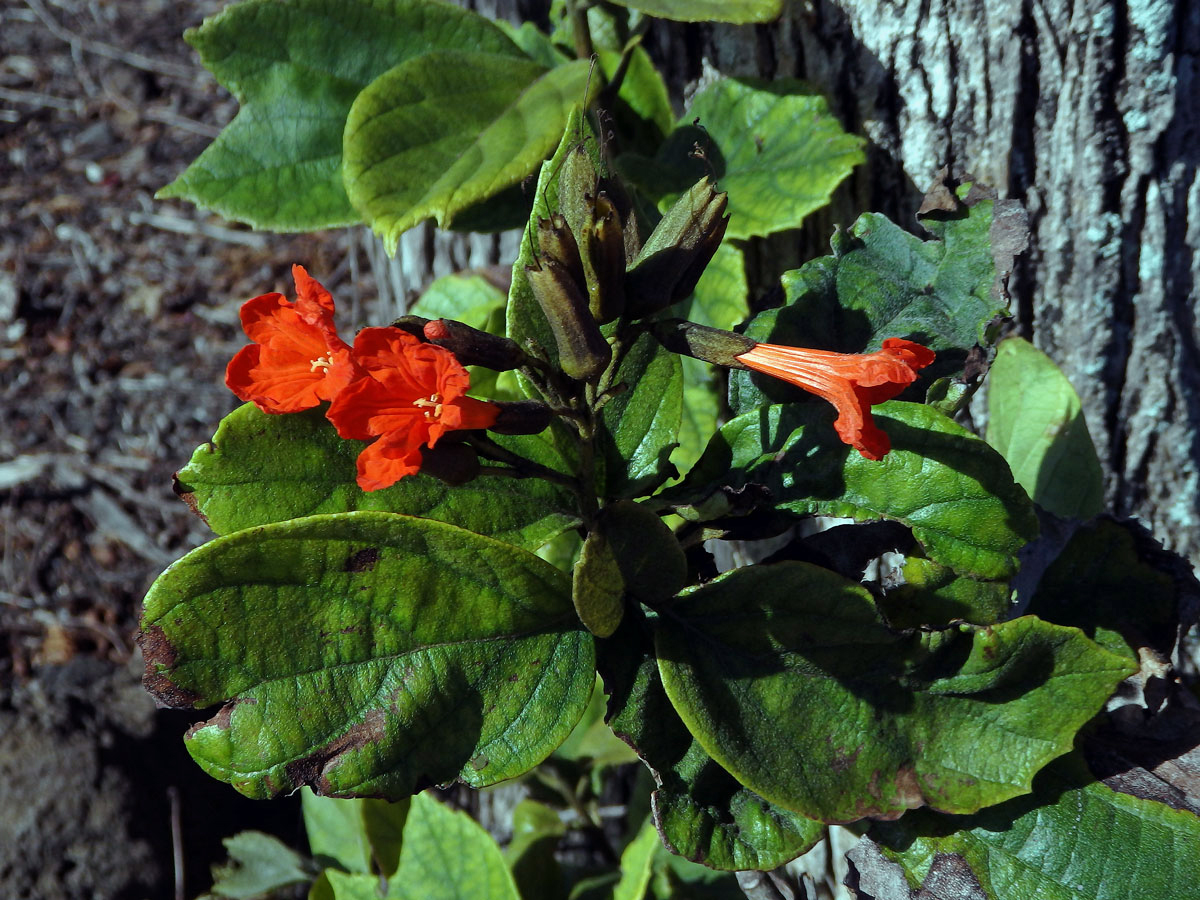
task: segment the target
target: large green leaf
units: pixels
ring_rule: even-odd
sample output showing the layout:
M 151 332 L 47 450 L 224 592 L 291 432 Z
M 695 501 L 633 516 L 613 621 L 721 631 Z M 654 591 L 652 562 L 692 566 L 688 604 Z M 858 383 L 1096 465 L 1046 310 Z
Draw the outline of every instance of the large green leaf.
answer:
M 612 640 L 598 644 L 598 666 L 610 697 L 608 719 L 611 729 L 630 744 L 653 773 L 658 786 L 652 796 L 652 814 L 663 840 L 676 854 L 716 869 L 731 871 L 776 868 L 811 848 L 824 830 L 822 825 L 771 803 L 741 785 L 712 759 L 687 729 L 664 692 L 652 645 L 640 622 L 627 620 Z
M 1000 344 L 988 378 L 988 409 L 987 440 L 1008 460 L 1016 480 L 1040 506 L 1060 516 L 1090 518 L 1104 509 L 1103 472 L 1085 421 L 1077 392 L 1052 360 L 1022 338 L 1009 338 Z
M 1092 643 L 1078 631 L 1027 617 L 984 628 L 963 625 L 946 631 L 898 634 L 885 628 L 867 590 L 821 567 L 791 562 L 737 569 L 686 594 L 658 622 L 655 638 L 662 683 L 672 704 L 708 754 L 749 789 L 782 806 L 823 821 L 846 822 L 869 816 L 889 817 L 923 805 L 954 813 L 968 813 L 1030 791 L 1032 776 L 1049 761 L 1069 751 L 1075 734 L 1135 666 Z
M 1192 812 L 1173 809 L 1161 803 L 1122 793 L 1092 779 L 1080 760 L 1073 756 L 1046 769 L 1035 781 L 1035 793 L 983 811 L 964 820 L 926 814 L 904 817 L 900 822 L 876 825 L 871 832 L 883 859 L 863 858 L 870 845 L 866 840 L 849 855 L 857 868 L 870 870 L 891 861 L 911 886 L 915 898 L 920 887 L 933 888 L 940 877 L 956 876 L 959 884 L 973 881 L 978 888 L 969 896 L 997 900 L 1036 898 L 1040 900 L 1130 900 L 1195 896 L 1200 880 L 1200 819 Z M 906 894 L 889 894 L 886 900 L 910 897 Z M 921 891 L 920 897 L 947 894 Z
M 798 227 L 809 213 L 827 204 L 833 191 L 863 159 L 863 138 L 845 133 L 829 110 L 826 100 L 796 80 L 721 79 L 700 92 L 652 161 L 630 154 L 619 160 L 620 171 L 653 196 L 662 196 L 665 205 L 705 175 L 715 176 L 721 190 L 728 192 L 728 238 L 747 238 Z M 698 143 L 706 151 L 704 159 L 694 159 L 693 150 Z
M 683 377 L 679 356 L 666 350 L 650 335 L 644 333 L 637 338 L 624 357 L 612 382 L 627 386 L 604 406 L 599 417 L 601 426 L 597 439 L 604 468 L 603 494 L 612 497 L 633 497 L 649 493 L 669 478 L 675 471 L 669 460 L 678 439 L 683 403 Z
M 353 512 L 278 523 L 216 539 L 184 557 L 160 576 L 146 597 L 142 643 L 147 668 L 146 685 L 161 701 L 176 706 L 226 705 L 212 719 L 188 732 L 188 750 L 205 770 L 253 798 L 287 794 L 306 783 L 325 795 L 403 798 L 427 785 L 457 779 L 478 787 L 520 775 L 542 760 L 565 738 L 585 707 L 594 681 L 592 637 L 579 629 L 571 606 L 569 585 L 562 573 L 524 550 L 429 520 L 376 512 Z
M 497 54 L 519 60 L 525 56 L 495 25 L 480 16 L 436 0 L 286 0 L 251 0 L 231 6 L 184 35 L 199 52 L 203 63 L 242 103 L 239 113 L 210 146 L 159 197 L 181 197 L 230 218 L 273 230 L 298 231 L 357 223 L 362 217 L 351 205 L 342 181 L 342 140 L 346 118 L 357 94 L 394 65 L 443 47 Z
M 782 0 L 613 0 L 616 4 L 638 10 L 652 16 L 678 21 L 693 22 L 717 21 L 737 24 L 760 23 L 773 21 L 780 16 L 783 6 Z
M 408 476 L 387 489 L 365 493 L 356 484 L 355 460 L 365 443 L 341 439 L 319 410 L 283 415 L 264 414 L 252 404 L 246 404 L 223 419 L 212 441 L 196 449 L 188 465 L 177 474 L 176 490 L 218 535 L 310 515 L 365 510 L 379 510 L 435 519 L 533 550 L 578 521 L 569 492 L 541 480 L 486 476 L 453 488 L 431 476 L 419 474 Z M 536 461 L 558 468 L 551 452 L 542 448 Z M 538 449 L 537 437 L 529 437 L 512 445 Z
M 987 343 L 986 326 L 993 318 L 1006 312 L 1006 305 L 995 292 L 996 268 L 990 234 L 994 202 L 983 198 L 964 210 L 959 218 L 925 224 L 936 228 L 937 240 L 923 241 L 876 213 L 862 214 L 847 233 L 834 235 L 834 255 L 818 258 L 783 274 L 784 306 L 758 314 L 744 332 L 757 341 L 853 353 L 878 349 L 884 338 L 905 337 L 937 350 L 938 360 L 921 374 L 926 377 L 958 374 L 971 346 Z M 771 377 L 740 371 L 731 373 L 730 403 L 736 413 L 767 403 L 801 399 L 802 391 Z
M 755 484 L 766 488 L 775 508 L 800 515 L 846 516 L 860 520 L 893 519 L 910 527 L 930 558 L 959 572 L 993 580 L 1008 579 L 1017 571 L 1017 551 L 1037 534 L 1037 522 L 1027 496 L 1013 481 L 1005 461 L 992 448 L 931 407 L 892 400 L 874 408 L 875 421 L 891 437 L 892 449 L 881 461 L 869 461 L 839 442 L 832 428 L 833 410 L 824 405 L 794 404 L 771 406 L 739 416 L 721 428 L 683 485 L 665 492 L 667 499 L 687 504 L 680 513 L 691 518 L 715 517 L 729 512 L 720 495 Z
M 438 50 L 403 62 L 372 82 L 354 101 L 345 124 L 343 174 L 351 203 L 382 237 L 389 253 L 394 253 L 400 234 L 430 216 L 445 228 L 458 213 L 516 183 L 535 170 L 561 137 L 570 108 L 587 102 L 589 63 L 582 59 L 548 70 L 534 62 L 503 54 L 466 50 Z
M 387 880 L 387 892 L 381 895 L 379 878 L 330 870 L 327 875 L 336 900 L 403 900 L 418 897 L 422 900 L 477 900 L 482 897 L 500 900 L 520 900 L 516 886 L 495 840 L 465 813 L 448 808 L 425 792 L 413 798 L 411 811 L 404 829 L 402 849 L 396 874 Z

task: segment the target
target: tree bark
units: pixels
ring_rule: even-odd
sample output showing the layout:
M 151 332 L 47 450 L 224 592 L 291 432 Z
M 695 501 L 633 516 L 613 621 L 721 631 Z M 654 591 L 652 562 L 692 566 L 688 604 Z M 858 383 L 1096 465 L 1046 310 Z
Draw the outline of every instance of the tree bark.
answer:
M 1106 474 L 1107 501 L 1115 513 L 1140 517 L 1170 548 L 1200 559 L 1200 334 L 1196 305 L 1200 272 L 1200 78 L 1200 0 L 792 0 L 778 23 L 752 27 L 657 23 L 647 42 L 679 98 L 711 74 L 802 77 L 827 94 L 846 127 L 869 137 L 868 159 L 830 207 L 806 225 L 806 240 L 764 260 L 776 269 L 825 251 L 833 222 L 849 223 L 860 211 L 877 210 L 916 230 L 915 213 L 920 196 L 943 165 L 1022 202 L 1031 214 L 1032 240 L 1010 283 L 1016 326 L 1062 366 L 1078 391 Z M 489 6 L 505 13 L 515 0 L 487 0 Z

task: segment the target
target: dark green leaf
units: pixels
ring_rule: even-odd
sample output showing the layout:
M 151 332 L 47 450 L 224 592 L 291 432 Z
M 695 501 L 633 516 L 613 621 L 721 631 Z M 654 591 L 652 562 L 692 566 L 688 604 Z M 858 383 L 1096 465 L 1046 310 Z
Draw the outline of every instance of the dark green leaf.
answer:
M 619 501 L 605 507 L 601 514 L 601 526 L 611 546 L 626 589 L 635 597 L 649 603 L 660 602 L 674 596 L 687 582 L 687 562 L 678 540 L 657 514 L 646 507 L 630 501 Z
M 378 512 L 355 512 L 289 521 L 218 538 L 185 556 L 158 579 L 146 597 L 142 644 L 147 666 L 146 686 L 163 702 L 181 707 L 226 703 L 213 719 L 189 732 L 188 749 L 205 770 L 253 797 L 276 796 L 308 784 L 324 795 L 402 798 L 426 785 L 457 779 L 477 787 L 520 775 L 542 760 L 565 738 L 585 707 L 594 681 L 592 637 L 578 628 L 565 575 L 526 551 L 438 522 Z
M 771 22 L 779 17 L 783 7 L 782 0 L 612 0 L 617 4 L 641 11 L 651 16 L 685 22 L 702 22 L 711 21 L 741 24 Z
M 603 493 L 610 497 L 634 497 L 648 494 L 674 474 L 674 469 L 669 460 L 677 441 L 682 414 L 682 369 L 679 356 L 666 350 L 650 334 L 642 334 L 627 351 L 613 380 L 614 385 L 624 384 L 626 388 L 605 405 L 600 414 L 601 427 L 597 439 L 604 467 Z
M 619 163 L 622 173 L 665 205 L 705 175 L 713 175 L 729 196 L 728 238 L 747 238 L 798 227 L 809 213 L 827 204 L 833 191 L 863 159 L 863 138 L 845 133 L 830 112 L 826 101 L 802 83 L 788 78 L 771 81 L 723 78 L 699 92 L 653 161 L 627 154 Z M 701 160 L 691 154 L 697 142 L 706 152 Z
M 1050 358 L 1022 338 L 1009 338 L 1000 344 L 988 378 L 988 406 L 987 441 L 1007 459 L 1016 479 L 1037 504 L 1059 516 L 1089 518 L 1104 510 L 1103 472 L 1074 388 Z
M 383 239 L 389 253 L 394 253 L 400 234 L 430 216 L 445 228 L 456 214 L 514 184 L 536 169 L 561 135 L 570 108 L 587 101 L 589 63 L 582 59 L 548 70 L 534 62 L 503 54 L 465 50 L 437 50 L 401 63 L 376 79 L 356 97 L 345 122 L 343 175 L 350 201 Z
M 941 240 L 922 241 L 878 214 L 866 213 L 853 224 L 848 235 L 835 235 L 835 253 L 809 262 L 781 276 L 786 304 L 755 316 L 744 333 L 763 342 L 852 353 L 878 349 L 884 338 L 903 337 L 928 346 L 938 352 L 938 360 L 922 375 L 934 377 L 959 373 L 968 350 L 977 343 L 988 344 L 984 328 L 995 316 L 1005 314 L 1007 307 L 994 292 L 996 271 L 989 234 L 994 204 L 985 198 L 966 210 L 963 218 L 938 223 Z M 803 392 L 775 379 L 745 372 L 731 372 L 730 402 L 737 413 L 760 405 L 799 398 Z
M 260 525 L 319 514 L 363 510 L 395 512 L 439 520 L 533 550 L 577 522 L 573 498 L 562 489 L 541 480 L 486 476 L 453 488 L 432 477 L 418 473 L 380 491 L 364 492 L 356 484 L 355 460 L 365 443 L 341 439 L 319 410 L 270 416 L 248 403 L 223 419 L 212 441 L 198 448 L 187 466 L 177 474 L 177 490 L 217 534 L 225 534 Z M 534 460 L 558 469 L 556 454 L 537 436 L 501 440 L 517 453 L 533 447 L 541 458 Z
M 663 686 L 673 705 L 707 753 L 748 788 L 782 806 L 823 821 L 846 822 L 869 816 L 887 817 L 924 804 L 943 811 L 968 813 L 1030 791 L 1032 776 L 1049 761 L 1069 751 L 1076 733 L 1135 667 L 1093 643 L 1077 631 L 1026 617 L 984 628 L 964 626 L 940 632 L 894 633 L 884 626 L 866 589 L 824 569 L 801 562 L 736 569 L 686 594 L 657 623 L 655 641 Z
M 310 881 L 314 875 L 303 858 L 276 837 L 257 831 L 244 831 L 222 840 L 230 857 L 228 865 L 214 867 L 212 896 L 237 900 L 254 900 L 270 892 L 287 886 Z
M 996 581 L 979 579 L 958 575 L 954 570 L 920 557 L 908 557 L 903 566 L 904 585 L 888 590 L 879 605 L 891 626 L 901 628 L 945 624 L 958 619 L 974 624 L 984 625 L 1002 621 L 1010 607 L 1011 588 L 1006 580 Z
M 822 834 L 822 825 L 770 803 L 745 788 L 712 759 L 688 730 L 664 693 L 652 645 L 638 623 L 629 622 L 610 640 L 598 646 L 598 661 L 609 697 L 609 724 L 615 733 L 627 740 L 654 774 L 658 786 L 652 797 L 653 816 L 664 841 L 675 853 L 707 866 L 728 871 L 777 868 L 810 848 Z
M 230 6 L 185 35 L 199 52 L 203 63 L 243 104 L 237 116 L 179 178 L 158 193 L 160 197 L 181 197 L 230 218 L 273 230 L 300 231 L 357 223 L 362 217 L 351 205 L 342 182 L 343 129 L 353 101 L 360 91 L 394 65 L 443 47 L 523 58 L 521 51 L 496 26 L 483 17 L 434 0 L 350 0 L 332 5 L 324 0 L 250 0 Z
M 949 863 L 978 884 L 978 895 L 993 900 L 1036 897 L 1051 900 L 1129 900 L 1192 896 L 1200 880 L 1200 820 L 1193 813 L 1118 792 L 1092 779 L 1080 760 L 1074 756 L 1048 767 L 1035 781 L 1035 793 L 983 811 L 967 819 L 922 814 L 875 826 L 869 836 L 878 842 L 884 858 L 898 865 L 911 886 L 932 888 Z M 850 857 L 859 865 L 862 850 L 857 847 Z
M 718 492 L 758 485 L 767 489 L 776 508 L 799 515 L 847 516 L 858 520 L 893 519 L 910 527 L 930 558 L 958 572 L 992 580 L 1009 579 L 1017 570 L 1017 551 L 1037 534 L 1037 524 L 1028 498 L 1014 482 L 1005 462 L 991 447 L 933 409 L 919 404 L 891 401 L 874 408 L 875 421 L 891 437 L 892 449 L 881 461 L 868 460 L 839 442 L 832 428 L 833 410 L 825 404 L 794 404 L 773 406 L 743 414 L 722 427 L 684 484 L 665 493 L 670 500 L 695 504 L 680 511 L 686 517 L 721 516 L 730 510 Z
M 1152 647 L 1161 657 L 1170 658 L 1178 631 L 1180 611 L 1180 587 L 1172 573 L 1182 569 L 1181 577 L 1191 580 L 1188 564 L 1171 557 L 1138 523 L 1103 518 L 1081 526 L 1042 576 L 1027 612 L 1059 624 L 1076 626 L 1107 649 L 1136 660 L 1142 647 Z
M 512 825 L 513 837 L 503 853 L 523 900 L 555 900 L 565 896 L 565 886 L 562 872 L 554 853 L 566 829 L 556 811 L 548 806 L 526 798 L 520 802 L 513 812 Z

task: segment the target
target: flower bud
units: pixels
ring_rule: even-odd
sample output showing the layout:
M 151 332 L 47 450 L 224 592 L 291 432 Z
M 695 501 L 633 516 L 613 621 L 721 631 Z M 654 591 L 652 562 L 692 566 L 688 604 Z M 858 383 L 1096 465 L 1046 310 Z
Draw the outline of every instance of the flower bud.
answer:
M 651 331 L 663 346 L 673 352 L 725 367 L 743 369 L 748 368 L 736 358 L 752 349 L 759 343 L 743 335 L 677 319 L 672 319 L 654 323 Z
M 391 323 L 391 326 L 399 329 L 415 337 L 424 343 L 426 340 L 423 330 L 425 326 L 430 320 L 424 317 L 413 315 L 405 315 L 398 318 Z
M 425 322 L 422 332 L 424 339 L 431 343 L 451 351 L 462 365 L 480 365 L 496 371 L 505 371 L 518 368 L 526 364 L 528 357 L 515 342 L 508 338 L 491 334 L 454 320 L 438 319 Z
M 615 206 L 606 193 L 602 192 L 592 199 L 590 221 L 584 226 L 585 248 L 583 263 L 589 298 L 589 307 L 595 319 L 602 324 L 612 321 L 621 315 L 625 304 L 624 285 L 626 265 L 625 240 L 620 217 Z
M 584 266 L 578 246 L 573 233 L 565 218 L 560 214 L 554 214 L 548 219 L 539 218 L 537 225 L 538 243 L 541 257 L 552 260 L 567 270 L 580 289 L 584 289 L 586 285 Z
M 686 298 L 692 291 L 720 244 L 727 226 L 727 195 L 716 191 L 707 176 L 681 196 L 659 223 L 628 270 L 625 287 L 627 311 L 631 318 L 642 318 Z
M 587 300 L 579 286 L 563 266 L 551 259 L 545 258 L 531 266 L 526 266 L 526 273 L 532 291 L 544 314 L 553 333 L 558 351 L 560 368 L 570 377 L 594 383 L 607 367 L 611 359 L 611 348 L 603 336 L 597 323 L 589 311 Z
M 553 412 L 549 406 L 539 401 L 530 399 L 519 401 L 493 401 L 499 412 L 495 422 L 488 430 L 501 434 L 515 435 L 540 433 L 548 427 L 553 416 Z

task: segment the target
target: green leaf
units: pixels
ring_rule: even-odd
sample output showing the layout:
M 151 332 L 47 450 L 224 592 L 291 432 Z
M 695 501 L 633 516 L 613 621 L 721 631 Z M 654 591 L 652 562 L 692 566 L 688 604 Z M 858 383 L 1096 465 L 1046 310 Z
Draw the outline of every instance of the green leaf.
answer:
M 337 900 L 406 900 L 415 896 L 427 900 L 476 900 L 481 897 L 502 900 L 519 900 L 516 886 L 495 840 L 465 813 L 450 809 L 423 792 L 413 798 L 411 811 L 404 828 L 403 845 L 396 874 L 387 881 L 387 893 L 380 897 L 378 878 L 330 870 L 326 873 Z
M 629 56 L 629 60 L 616 102 L 611 112 L 617 133 L 621 135 L 622 146 L 635 152 L 654 153 L 674 125 L 675 118 L 665 81 L 643 46 L 635 46 Z M 622 52 L 599 50 L 596 55 L 606 78 L 611 81 L 623 57 Z
M 938 412 L 924 405 L 892 401 L 873 408 L 876 423 L 891 437 L 892 449 L 881 461 L 869 461 L 839 442 L 832 428 L 833 410 L 828 405 L 787 404 L 744 413 L 722 427 L 684 483 L 664 493 L 664 499 L 693 504 L 679 510 L 685 518 L 719 517 L 730 510 L 720 495 L 754 485 L 766 487 L 775 508 L 798 515 L 845 516 L 858 520 L 891 519 L 910 527 L 929 558 L 958 572 L 992 580 L 1010 579 L 1018 569 L 1017 551 L 1037 534 L 1037 522 L 1029 501 L 996 451 Z M 711 510 L 705 502 L 718 501 Z
M 675 315 L 696 323 L 725 330 L 733 330 L 749 315 L 748 289 L 742 252 L 730 243 L 722 243 L 700 279 L 691 298 L 677 305 Z M 682 418 L 679 435 L 679 444 L 670 458 L 680 471 L 687 472 L 698 459 L 715 432 L 723 409 L 725 392 L 723 382 L 714 367 L 690 357 L 681 357 L 684 381 Z
M 607 638 L 617 629 L 624 613 L 625 582 L 607 538 L 600 531 L 590 531 L 585 539 L 579 558 L 574 565 L 572 581 L 572 600 L 580 620 L 591 633 L 601 638 Z
M 1011 588 L 1007 580 L 995 581 L 978 579 L 959 575 L 952 569 L 921 557 L 908 557 L 903 566 L 904 585 L 888 590 L 878 604 L 891 625 L 898 628 L 918 627 L 925 625 L 944 625 L 958 619 L 974 624 L 985 625 L 1000 621 L 1007 616 L 1010 606 Z
M 518 26 L 499 18 L 495 23 L 516 44 L 525 52 L 528 57 L 547 68 L 552 68 L 570 61 L 570 57 L 555 45 L 551 37 L 540 30 L 533 22 L 525 21 Z
M 252 797 L 279 796 L 307 784 L 324 795 L 404 798 L 428 784 L 459 780 L 477 788 L 520 775 L 542 760 L 565 738 L 585 707 L 594 682 L 592 637 L 578 628 L 565 575 L 526 551 L 442 523 L 385 513 L 356 512 L 277 523 L 217 539 L 186 555 L 159 578 L 146 596 L 142 643 L 147 668 L 146 685 L 161 701 L 179 707 L 226 703 L 213 719 L 189 731 L 188 750 L 206 771 Z
M 995 317 L 1006 313 L 1008 307 L 994 291 L 996 271 L 989 234 L 993 219 L 993 201 L 981 200 L 965 210 L 962 217 L 935 224 L 941 239 L 922 241 L 877 213 L 862 214 L 847 234 L 834 235 L 835 254 L 815 259 L 781 276 L 785 306 L 758 314 L 744 331 L 757 341 L 852 353 L 878 349 L 884 339 L 895 336 L 920 342 L 938 352 L 938 360 L 921 374 L 927 379 L 959 373 L 969 350 L 977 343 L 987 345 L 986 325 Z M 804 392 L 776 379 L 746 372 L 733 372 L 730 381 L 730 404 L 737 413 L 768 403 L 802 399 Z
M 176 490 L 218 535 L 253 527 L 311 515 L 376 509 L 439 520 L 533 550 L 578 521 L 573 499 L 565 490 L 538 479 L 514 479 L 487 475 L 453 489 L 430 475 L 415 474 L 382 491 L 364 492 L 356 484 L 355 460 L 365 443 L 341 439 L 319 410 L 283 415 L 265 415 L 252 404 L 246 404 L 223 419 L 212 441 L 196 449 L 188 465 L 177 474 Z M 503 441 L 510 448 L 540 448 L 538 461 L 555 467 L 556 456 L 536 435 L 522 441 Z
M 705 175 L 714 174 L 721 190 L 728 191 L 730 220 L 726 234 L 727 238 L 750 238 L 801 226 L 806 215 L 828 204 L 833 191 L 864 158 L 861 137 L 846 134 L 829 110 L 827 101 L 796 80 L 721 79 L 699 92 L 653 161 L 628 155 L 620 159 L 621 172 L 665 205 Z M 695 159 L 691 154 L 697 142 L 706 151 L 704 159 Z
M 597 441 L 604 466 L 603 493 L 609 497 L 633 497 L 649 494 L 676 472 L 668 459 L 677 443 L 682 414 L 683 392 L 682 369 L 679 356 L 666 350 L 649 333 L 642 333 L 625 354 L 613 380 L 614 385 L 625 384 L 626 388 L 611 399 L 601 410 Z
M 565 826 L 555 810 L 534 800 L 524 799 L 515 807 L 512 819 L 513 837 L 503 853 L 523 900 L 551 900 L 565 895 L 563 875 L 554 853 L 559 842 L 566 832 Z
M 1080 526 L 1060 554 L 1043 573 L 1027 612 L 1059 624 L 1078 627 L 1105 648 L 1137 661 L 1141 648 L 1152 647 L 1161 658 L 1170 658 L 1178 631 L 1181 603 L 1180 586 L 1171 573 L 1182 568 L 1184 578 L 1190 579 L 1189 565 L 1177 558 L 1171 561 L 1159 543 L 1134 522 L 1122 522 L 1105 518 Z
M 963 626 L 945 631 L 896 634 L 884 626 L 866 589 L 824 569 L 803 562 L 738 568 L 684 595 L 657 624 L 655 640 L 663 687 L 675 708 L 706 751 L 747 788 L 780 805 L 824 822 L 850 822 L 868 816 L 889 817 L 924 804 L 947 812 L 968 813 L 1030 791 L 1032 776 L 1050 760 L 1070 751 L 1075 734 L 1135 667 L 1091 642 L 1078 631 L 1027 617 L 984 628 Z
M 305 827 L 312 856 L 327 866 L 334 864 L 347 871 L 366 873 L 376 871 L 388 876 L 395 871 L 401 846 L 401 835 L 409 810 L 408 798 L 395 803 L 376 799 L 340 799 L 317 796 L 307 787 L 300 789 Z
M 782 14 L 782 0 L 612 0 L 618 5 L 638 10 L 655 17 L 687 22 L 701 22 L 710 21 L 740 24 L 772 22 Z
M 455 320 L 481 330 L 488 330 L 488 326 L 496 313 L 504 307 L 506 295 L 502 289 L 483 275 L 467 272 L 447 275 L 437 279 L 430 285 L 411 308 L 410 313 L 432 319 L 443 318 Z
M 277 889 L 313 880 L 313 873 L 302 857 L 276 837 L 257 831 L 242 831 L 222 841 L 229 855 L 228 865 L 214 866 L 212 896 L 239 900 L 252 900 Z
M 652 872 L 652 866 L 655 856 L 661 845 L 658 833 L 652 821 L 647 819 L 636 836 L 626 847 L 622 853 L 620 863 L 620 879 L 614 888 L 612 896 L 614 900 L 643 900 L 646 896 Z
M 1015 478 L 1038 505 L 1059 516 L 1086 518 L 1099 514 L 1104 508 L 1103 472 L 1085 421 L 1078 394 L 1051 359 L 1024 339 L 1011 337 L 1000 344 L 988 378 L 988 410 L 987 441 L 1008 460 Z
M 674 596 L 686 583 L 688 568 L 685 556 L 677 538 L 657 514 L 647 507 L 624 499 L 607 506 L 601 512 L 600 525 L 610 544 L 626 590 L 636 598 L 648 603 L 662 602 Z
M 496 26 L 483 17 L 434 0 L 349 0 L 332 6 L 324 0 L 251 0 L 230 6 L 185 35 L 217 80 L 234 94 L 241 105 L 238 115 L 180 177 L 159 192 L 158 197 L 182 198 L 254 227 L 286 231 L 302 231 L 358 223 L 362 217 L 351 205 L 342 182 L 342 143 L 344 126 L 355 97 L 377 77 L 402 62 L 440 48 L 456 48 L 522 59 L 524 55 Z
M 548 70 L 536 63 L 501 54 L 463 50 L 437 50 L 399 64 L 378 78 L 357 96 L 346 120 L 343 175 L 351 202 L 382 238 L 389 253 L 394 253 L 400 234 L 429 216 L 445 228 L 459 212 L 516 183 L 534 170 L 560 139 L 570 108 L 587 102 L 589 63 L 582 59 Z
M 665 694 L 649 637 L 639 623 L 627 622 L 611 640 L 598 644 L 598 664 L 610 697 L 608 721 L 613 731 L 629 743 L 653 773 L 658 786 L 652 796 L 652 814 L 663 840 L 674 853 L 718 870 L 775 869 L 810 849 L 822 835 L 822 825 L 767 801 L 740 784 L 710 757 L 687 729 Z
M 1073 756 L 1051 766 L 1035 780 L 1035 794 L 994 807 L 964 820 L 926 814 L 905 817 L 897 823 L 878 823 L 869 834 L 879 844 L 883 857 L 898 865 L 912 887 L 933 886 L 950 863 L 960 881 L 971 878 L 979 885 L 976 896 L 997 900 L 1034 897 L 1049 900 L 1133 900 L 1191 895 L 1200 880 L 1200 820 L 1193 813 L 1116 791 L 1092 778 L 1078 757 Z M 857 867 L 863 862 L 861 845 L 850 854 Z

